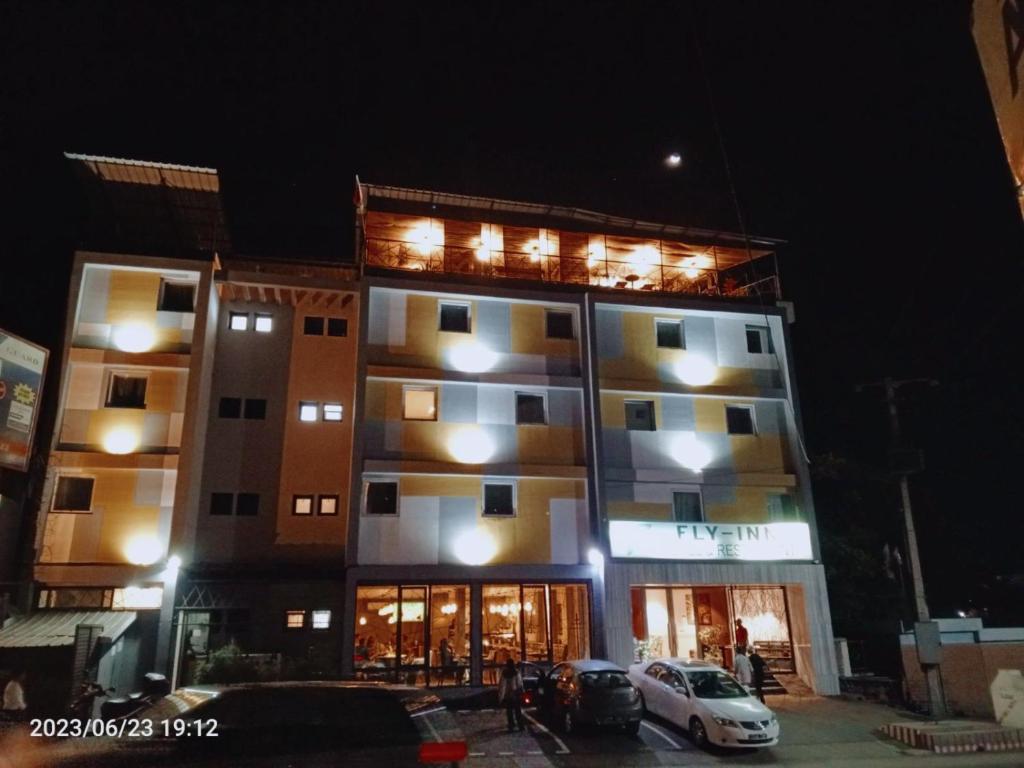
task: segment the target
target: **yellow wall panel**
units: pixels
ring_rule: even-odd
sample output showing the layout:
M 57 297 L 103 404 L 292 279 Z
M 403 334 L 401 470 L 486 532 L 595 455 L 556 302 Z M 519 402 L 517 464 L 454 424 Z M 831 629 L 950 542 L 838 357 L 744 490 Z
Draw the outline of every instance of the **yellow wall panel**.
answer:
M 159 274 L 139 271 L 115 271 L 111 271 L 107 313 L 107 322 L 114 324 L 133 322 L 154 321 L 158 299 L 161 278 Z
M 695 412 L 696 430 L 702 432 L 723 433 L 727 431 L 725 412 L 725 404 L 722 400 L 704 399 L 698 398 L 693 400 Z
M 657 365 L 656 344 L 654 330 L 654 318 L 651 314 L 624 312 L 622 318 L 623 335 L 626 341 L 624 357 L 629 363 L 633 378 L 652 379 L 657 379 Z
M 607 504 L 609 519 L 618 520 L 632 520 L 671 521 L 673 509 L 671 504 L 663 504 L 647 502 L 614 501 Z
M 153 507 L 129 506 L 106 510 L 103 515 L 103 522 L 96 560 L 103 562 L 127 562 L 124 551 L 127 542 L 136 535 L 158 536 L 159 508 Z
M 582 430 L 571 427 L 528 425 L 517 426 L 518 462 L 532 464 L 556 463 L 561 464 L 580 464 L 584 463 Z
M 705 504 L 705 517 L 710 522 L 744 522 L 759 523 L 768 521 L 768 512 L 767 499 L 768 495 L 782 493 L 783 489 L 756 487 L 736 487 L 736 501 L 728 504 Z
M 769 472 L 782 473 L 788 470 L 786 458 L 780 436 L 776 435 L 731 435 L 730 443 L 734 466 L 737 472 Z
M 392 350 L 407 354 L 433 358 L 438 354 L 438 338 L 439 334 L 438 325 L 438 303 L 437 298 L 410 293 L 405 296 L 406 306 L 406 342 L 404 348 L 391 348 Z
M 479 477 L 425 476 L 405 476 L 400 479 L 400 495 L 414 496 L 461 497 L 472 497 L 479 500 L 482 492 L 482 482 Z

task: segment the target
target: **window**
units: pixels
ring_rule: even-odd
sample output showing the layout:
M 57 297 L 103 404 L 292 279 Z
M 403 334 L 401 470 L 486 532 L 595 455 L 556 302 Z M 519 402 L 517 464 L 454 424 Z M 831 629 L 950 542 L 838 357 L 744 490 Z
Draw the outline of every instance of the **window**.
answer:
M 391 480 L 391 482 L 371 482 L 367 483 L 366 502 L 366 515 L 397 515 L 398 483 Z
M 758 354 L 774 352 L 768 328 L 763 326 L 746 326 L 746 337 L 748 353 Z
M 342 422 L 343 410 L 341 403 L 324 403 L 323 408 L 323 420 L 331 422 Z
M 293 515 L 304 516 L 312 515 L 314 498 L 312 495 L 295 495 L 293 498 L 293 507 L 292 511 Z
M 654 431 L 656 427 L 655 422 L 654 405 L 653 401 L 625 401 L 625 424 L 627 430 L 650 431 Z
M 554 310 L 546 310 L 546 334 L 547 338 L 563 339 L 574 339 L 574 332 L 573 315 L 570 311 Z
M 656 328 L 657 346 L 661 348 L 669 348 L 684 349 L 685 347 L 683 328 L 682 322 L 678 320 L 655 320 Z
M 439 329 L 442 331 L 470 333 L 470 309 L 469 304 L 441 303 L 440 308 Z
M 293 630 L 303 629 L 305 626 L 305 621 L 306 611 L 302 610 L 288 610 L 286 613 L 286 629 Z
M 110 380 L 107 396 L 106 407 L 127 408 L 133 408 L 144 409 L 148 377 L 128 374 L 112 374 Z
M 324 318 L 315 316 L 306 316 L 304 319 L 304 335 L 323 335 L 324 329 Z
M 314 610 L 312 613 L 312 628 L 315 630 L 326 630 L 330 628 L 331 622 L 331 616 L 332 612 L 329 610 Z
M 266 418 L 266 413 L 267 401 L 264 399 L 245 399 L 245 406 L 244 415 L 245 419 L 262 420 Z
M 503 483 L 484 483 L 483 516 L 513 516 L 515 512 L 514 500 L 515 492 L 514 483 L 507 482 Z
M 305 422 L 313 422 L 317 421 L 318 411 L 318 403 L 313 401 L 300 401 L 299 408 L 299 420 Z
M 255 317 L 255 331 L 263 333 L 267 333 L 271 332 L 273 323 L 272 316 L 268 314 L 257 313 Z
M 187 313 L 194 313 L 195 289 L 195 284 L 162 280 L 157 309 L 161 311 Z
M 755 434 L 753 408 L 749 406 L 726 405 L 726 414 L 727 430 L 728 434 L 740 434 L 751 435 Z
M 699 491 L 677 491 L 673 493 L 673 519 L 677 522 L 699 522 L 703 520 L 701 500 L 701 495 Z
M 546 424 L 546 415 L 545 396 L 541 394 L 523 393 L 516 393 L 516 424 Z
M 403 393 L 403 419 L 408 420 L 437 420 L 436 402 L 437 398 L 437 389 L 432 387 L 428 388 L 420 387 L 406 387 Z
M 76 512 L 90 512 L 94 486 L 94 478 L 87 477 L 62 476 L 58 478 L 56 492 L 54 497 L 53 506 L 53 511 Z
M 244 331 L 248 329 L 248 323 L 249 317 L 247 313 L 229 312 L 229 328 L 234 331 Z
M 327 321 L 327 335 L 333 337 L 347 337 L 347 319 L 341 318 L 329 318 Z
M 236 419 L 241 417 L 242 406 L 242 402 L 241 398 L 227 397 L 222 397 L 219 402 L 218 415 L 221 418 L 231 418 Z
M 233 494 L 229 493 L 215 492 L 211 494 L 210 515 L 231 515 L 233 510 Z
M 259 500 L 259 494 L 253 493 L 237 493 L 236 511 L 236 515 L 241 516 L 255 516 L 258 514 Z
M 336 516 L 338 513 L 338 503 L 339 497 L 336 495 L 320 495 L 318 501 L 318 514 L 324 516 Z

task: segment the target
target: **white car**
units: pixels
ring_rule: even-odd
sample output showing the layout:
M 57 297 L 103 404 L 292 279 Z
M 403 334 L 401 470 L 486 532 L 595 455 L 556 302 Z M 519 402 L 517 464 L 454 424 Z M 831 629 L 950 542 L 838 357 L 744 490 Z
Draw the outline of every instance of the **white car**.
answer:
M 629 680 L 640 689 L 646 710 L 688 730 L 695 744 L 700 747 L 710 743 L 724 747 L 768 747 L 778 744 L 779 726 L 776 716 L 730 674 L 720 667 L 711 663 L 686 659 L 666 658 L 630 665 L 628 672 Z

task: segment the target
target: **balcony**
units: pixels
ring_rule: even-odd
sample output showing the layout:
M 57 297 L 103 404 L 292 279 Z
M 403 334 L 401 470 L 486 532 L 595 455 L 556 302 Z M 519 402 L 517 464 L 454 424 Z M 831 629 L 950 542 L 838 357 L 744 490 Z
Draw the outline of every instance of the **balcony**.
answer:
M 483 216 L 483 212 L 456 209 L 462 200 L 475 198 L 456 198 L 457 203 L 429 206 L 446 216 L 419 215 L 423 201 L 398 206 L 408 210 L 368 210 L 362 220 L 363 264 L 370 268 L 578 286 L 633 292 L 655 292 L 703 296 L 756 299 L 767 303 L 780 298 L 773 241 L 751 240 L 749 246 L 734 235 L 726 237 L 732 244 L 695 244 L 714 233 L 702 233 L 691 242 L 666 238 L 665 234 L 698 234 L 694 230 L 622 220 L 571 210 L 556 210 L 549 222 L 541 214 L 505 216 L 516 225 L 458 219 L 468 213 Z M 495 207 L 488 209 L 489 218 L 501 219 L 502 206 L 533 206 L 495 201 Z M 572 225 L 607 225 L 608 233 L 597 233 L 572 229 Z M 395 208 L 394 196 L 385 202 Z M 582 221 L 566 221 L 566 216 Z

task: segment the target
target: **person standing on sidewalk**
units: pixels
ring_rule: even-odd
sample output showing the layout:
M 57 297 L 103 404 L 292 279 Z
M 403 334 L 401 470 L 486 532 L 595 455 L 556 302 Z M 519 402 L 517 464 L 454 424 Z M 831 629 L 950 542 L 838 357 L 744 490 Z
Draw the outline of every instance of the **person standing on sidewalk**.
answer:
M 2 709 L 5 716 L 12 720 L 20 721 L 24 718 L 27 707 L 24 689 L 25 671 L 16 671 L 5 687 L 3 693 Z
M 521 701 L 521 696 L 524 689 L 523 679 L 512 658 L 508 658 L 502 671 L 498 687 L 498 702 L 505 707 L 507 718 L 507 728 L 510 733 L 514 730 L 514 721 L 520 731 L 524 731 L 524 725 Z
M 765 703 L 763 688 L 767 666 L 765 661 L 758 653 L 756 647 L 752 647 L 749 659 L 753 675 L 753 682 L 757 698 L 763 703 Z
M 733 667 L 733 672 L 739 682 L 745 687 L 750 687 L 752 680 L 752 666 L 750 661 L 745 654 L 745 648 L 741 646 L 737 647 Z

